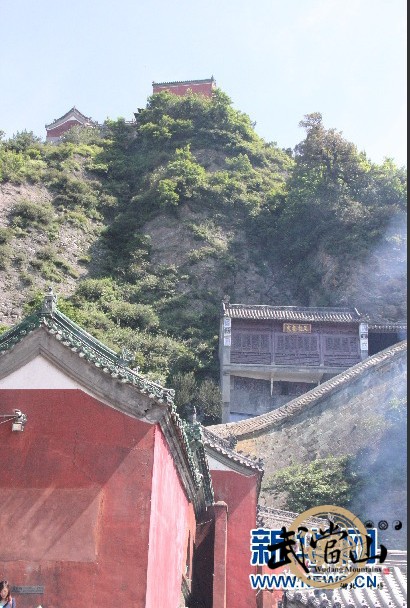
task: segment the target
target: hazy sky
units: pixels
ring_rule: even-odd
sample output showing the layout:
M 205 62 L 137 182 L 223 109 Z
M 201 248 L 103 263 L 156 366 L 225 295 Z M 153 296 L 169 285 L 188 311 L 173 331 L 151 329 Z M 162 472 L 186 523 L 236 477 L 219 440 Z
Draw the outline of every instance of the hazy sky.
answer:
M 132 120 L 135 109 L 145 106 L 147 98 L 152 92 L 152 82 L 197 79 L 215 77 L 218 86 L 230 96 L 236 108 L 249 114 L 261 136 L 283 147 L 293 147 L 304 138 L 305 132 L 297 125 L 306 113 L 322 112 L 325 127 L 339 130 L 374 162 L 379 163 L 386 157 L 392 157 L 398 165 L 406 165 L 406 0 L 130 0 L 0 0 L 0 127 L 8 137 L 25 128 L 44 138 L 44 125 L 59 117 L 75 105 L 81 112 L 101 122 L 108 117 Z

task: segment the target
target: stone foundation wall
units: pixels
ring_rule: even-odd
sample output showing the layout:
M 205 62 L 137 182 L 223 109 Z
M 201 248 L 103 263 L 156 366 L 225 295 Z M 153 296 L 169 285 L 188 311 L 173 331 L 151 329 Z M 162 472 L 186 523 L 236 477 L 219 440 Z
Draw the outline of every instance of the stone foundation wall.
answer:
M 317 459 L 332 456 L 351 455 L 354 469 L 362 480 L 362 486 L 351 505 L 343 505 L 364 520 L 371 519 L 377 524 L 382 519 L 388 522 L 389 528 L 381 535 L 386 545 L 397 549 L 402 547 L 406 534 L 406 430 L 407 410 L 405 405 L 406 391 L 406 351 L 401 351 L 378 365 L 365 369 L 362 373 L 329 394 L 315 400 L 294 414 L 290 414 L 267 428 L 254 433 L 253 437 L 243 439 L 239 436 L 236 448 L 263 458 L 265 465 L 265 483 L 277 471 L 292 464 L 312 462 Z M 284 504 L 279 498 L 262 491 L 261 504 L 283 508 Z M 396 519 L 403 522 L 403 529 L 395 532 L 393 523 Z M 234 433 L 234 426 L 229 430 Z

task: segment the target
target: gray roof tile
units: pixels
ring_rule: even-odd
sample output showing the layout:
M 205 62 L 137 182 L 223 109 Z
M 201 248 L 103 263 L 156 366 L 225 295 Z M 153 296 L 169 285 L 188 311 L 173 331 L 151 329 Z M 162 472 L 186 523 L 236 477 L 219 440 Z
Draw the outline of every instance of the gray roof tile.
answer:
M 288 590 L 286 593 L 287 608 L 301 608 L 305 606 L 315 608 L 401 608 L 407 607 L 407 599 L 406 576 L 397 566 L 389 567 L 389 573 L 380 574 L 380 580 L 383 584 L 382 589 L 372 588 L 343 588 L 323 590 L 322 594 L 319 590 L 309 589 Z
M 280 306 L 254 305 L 234 304 L 223 302 L 223 315 L 232 319 L 267 320 L 274 320 L 296 322 L 326 322 L 349 323 L 359 323 L 363 318 L 355 308 L 343 307 L 314 307 Z

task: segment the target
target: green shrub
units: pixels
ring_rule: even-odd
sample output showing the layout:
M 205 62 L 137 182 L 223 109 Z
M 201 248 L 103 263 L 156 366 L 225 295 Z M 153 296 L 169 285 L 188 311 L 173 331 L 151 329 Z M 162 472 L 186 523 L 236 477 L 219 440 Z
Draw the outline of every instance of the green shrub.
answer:
M 78 278 L 79 276 L 79 272 L 69 263 L 65 260 L 57 257 L 53 260 L 55 266 L 60 269 L 73 278 Z
M 7 149 L 17 152 L 26 152 L 30 149 L 37 148 L 41 142 L 41 138 L 37 136 L 31 131 L 23 130 L 25 131 L 18 132 L 11 138 L 6 142 Z
M 19 275 L 20 280 L 24 286 L 28 287 L 33 285 L 34 283 L 34 279 L 32 275 L 29 272 L 25 271 L 21 271 Z
M 120 324 L 128 326 L 134 329 L 151 329 L 159 326 L 159 318 L 151 306 L 144 304 L 125 302 L 127 301 L 115 301 L 109 303 L 107 311 L 112 319 L 116 321 Z
M 53 262 L 46 261 L 41 263 L 40 270 L 42 276 L 49 281 L 53 283 L 60 283 L 63 278 L 61 274 L 57 269 Z
M 0 270 L 6 270 L 9 266 L 10 261 L 12 254 L 12 249 L 8 243 L 3 243 L 1 244 L 0 245 Z
M 7 141 L 0 145 L 0 181 L 8 181 L 20 184 L 27 181 L 33 182 L 37 182 L 41 180 L 47 166 L 42 157 L 42 146 L 40 138 L 36 137 L 32 132 L 23 131 Z
M 205 185 L 206 173 L 203 167 L 196 163 L 188 144 L 187 146 L 176 150 L 174 156 L 165 168 L 165 179 L 159 181 L 158 190 L 160 203 L 164 205 L 177 205 L 180 201 L 192 198 L 201 186 Z
M 53 203 L 62 209 L 74 209 L 78 207 L 88 211 L 96 209 L 99 205 L 98 194 L 100 187 L 99 182 L 87 180 L 83 178 L 75 177 L 64 171 L 55 171 L 49 174 L 48 181 L 48 185 L 56 194 Z
M 215 248 L 209 246 L 205 246 L 198 249 L 192 250 L 188 255 L 188 259 L 190 263 L 196 263 L 205 259 L 211 256 L 215 253 Z
M 339 506 L 348 507 L 358 486 L 358 477 L 351 469 L 351 457 L 347 456 L 329 457 L 319 459 L 307 464 L 298 464 L 287 467 L 277 472 L 266 484 L 266 489 L 271 493 L 286 493 L 286 508 L 295 512 L 302 512 L 312 507 L 323 504 L 333 504 Z
M 44 157 L 45 158 L 50 169 L 47 173 L 47 179 L 50 180 L 54 177 L 59 174 L 59 170 L 61 163 L 71 157 L 74 153 L 74 146 L 70 143 L 60 143 L 59 145 L 51 144 L 45 144 L 42 149 Z
M 222 408 L 222 396 L 218 384 L 213 379 L 207 378 L 199 385 L 197 400 L 200 410 L 201 421 L 204 425 L 211 424 L 217 424 L 221 422 Z
M 88 148 L 90 144 L 99 144 L 101 141 L 101 135 L 99 129 L 94 127 L 86 127 L 78 125 L 73 127 L 63 135 L 62 142 L 76 144 L 77 151 L 80 147 L 79 144 L 88 144 Z
M 76 301 L 84 300 L 90 302 L 96 302 L 98 301 L 107 302 L 115 300 L 117 290 L 113 279 L 106 277 L 107 278 L 95 279 L 86 279 L 81 282 L 76 289 L 75 296 Z
M 198 419 L 204 424 L 215 424 L 221 421 L 221 417 L 222 403 L 220 390 L 216 382 L 209 378 L 205 378 L 202 382 L 198 383 L 192 370 L 188 372 L 178 372 L 172 378 L 172 385 L 175 390 L 175 403 L 181 416 L 186 419 L 193 413 L 194 407 Z
M 0 245 L 10 242 L 11 239 L 13 235 L 12 230 L 11 228 L 1 227 L 0 228 Z
M 56 218 L 53 207 L 48 203 L 35 203 L 28 200 L 24 199 L 17 203 L 16 203 L 11 212 L 12 225 L 15 226 L 26 229 L 31 227 L 35 227 L 39 229 L 43 229 L 51 224 Z
M 14 252 L 13 259 L 13 263 L 20 268 L 27 264 L 28 260 L 28 256 L 26 252 L 24 251 L 18 251 L 18 250 Z
M 37 251 L 37 258 L 44 261 L 46 260 L 50 261 L 54 261 L 56 258 L 56 253 L 54 249 L 50 246 L 47 246 Z
M 197 366 L 198 362 L 194 353 L 190 350 L 188 346 L 169 336 L 163 335 L 156 335 L 143 331 L 134 330 L 128 327 L 122 327 L 115 325 L 105 335 L 105 342 L 113 348 L 121 349 L 123 346 L 134 353 L 134 362 L 141 367 L 141 371 L 146 374 L 151 378 L 166 385 L 168 377 L 174 375 L 180 371 L 187 371 L 187 368 L 192 370 Z
M 4 324 L 0 323 L 0 335 L 5 332 L 9 330 L 10 328 L 11 327 Z
M 6 182 L 8 181 L 20 184 L 25 181 L 24 172 L 24 166 L 25 162 L 23 154 L 1 148 L 0 149 L 0 182 Z
M 89 218 L 85 215 L 83 211 L 79 210 L 64 209 L 63 214 L 64 212 L 63 219 L 73 225 L 84 230 L 89 223 Z

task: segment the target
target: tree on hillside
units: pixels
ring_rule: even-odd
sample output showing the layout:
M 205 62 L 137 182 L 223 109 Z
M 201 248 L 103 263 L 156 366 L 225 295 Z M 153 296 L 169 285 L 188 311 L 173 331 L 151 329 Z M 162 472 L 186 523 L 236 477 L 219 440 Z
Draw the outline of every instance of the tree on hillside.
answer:
M 31 131 L 24 130 L 13 135 L 13 137 L 8 140 L 6 145 L 8 149 L 18 152 L 24 152 L 30 148 L 37 147 L 42 142 L 41 138 L 37 136 Z
M 193 372 L 175 374 L 172 384 L 176 392 L 175 401 L 178 411 L 183 418 L 189 418 L 195 410 L 195 412 L 200 422 L 204 424 L 215 424 L 220 422 L 221 417 L 222 399 L 220 390 L 218 384 L 210 378 L 205 378 L 200 384 L 196 380 Z
M 344 258 L 360 258 L 385 232 L 392 218 L 405 209 L 406 197 L 406 182 L 404 170 L 396 168 L 388 159 L 380 166 L 372 164 L 364 153 L 358 152 L 356 146 L 343 138 L 341 133 L 333 129 L 325 129 L 320 112 L 306 115 L 300 124 L 306 131 L 306 137 L 295 149 L 295 167 L 287 183 L 288 193 L 275 212 L 275 229 L 278 237 L 275 241 L 275 252 L 279 257 L 286 273 L 292 277 L 298 286 L 298 296 L 308 305 L 313 290 L 320 286 L 321 269 L 317 256 L 319 251 Z M 343 281 L 343 273 L 339 273 L 337 280 Z
M 291 465 L 279 471 L 271 478 L 265 482 L 265 488 L 267 492 L 276 495 L 283 492 L 285 498 L 285 508 L 298 513 L 321 504 L 333 504 L 347 508 L 360 484 L 359 476 L 351 470 L 351 456 L 321 458 L 309 463 Z

